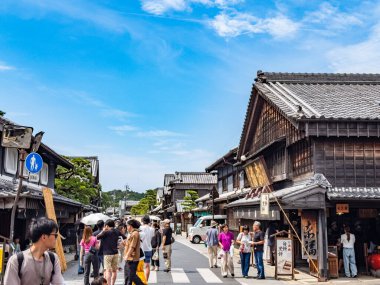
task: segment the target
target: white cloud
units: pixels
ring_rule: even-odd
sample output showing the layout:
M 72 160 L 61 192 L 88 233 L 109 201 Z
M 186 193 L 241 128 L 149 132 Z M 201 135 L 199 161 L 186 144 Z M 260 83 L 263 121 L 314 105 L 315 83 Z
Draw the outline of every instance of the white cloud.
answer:
M 129 125 L 123 125 L 119 126 L 110 126 L 109 129 L 113 131 L 119 135 L 123 135 L 127 132 L 129 132 L 137 130 L 137 128 L 133 126 Z
M 179 133 L 166 130 L 155 130 L 153 131 L 138 132 L 137 135 L 139 137 L 152 138 L 156 138 L 173 137 L 182 137 L 186 135 Z
M 352 26 L 360 25 L 364 24 L 360 18 L 360 15 L 355 13 L 351 14 L 340 11 L 339 8 L 327 2 L 323 2 L 319 7 L 317 11 L 314 11 L 305 15 L 303 22 L 307 23 L 316 24 L 320 24 L 324 26 L 328 30 L 341 30 L 346 29 Z
M 244 0 L 141 0 L 142 8 L 145 11 L 151 14 L 158 15 L 162 15 L 169 11 L 183 11 L 191 9 L 191 4 L 200 4 L 209 7 L 227 8 L 240 3 L 244 2 Z
M 300 25 L 283 15 L 279 15 L 275 17 L 263 19 L 257 18 L 249 14 L 236 12 L 230 14 L 224 11 L 215 17 L 210 23 L 211 27 L 214 28 L 218 35 L 225 37 L 235 37 L 244 34 L 249 34 L 268 33 L 277 38 L 283 38 L 293 36 L 297 31 Z
M 373 27 L 372 31 L 367 40 L 356 44 L 346 46 L 342 46 L 331 50 L 327 55 L 327 56 L 331 63 L 331 67 L 334 72 L 372 73 L 380 73 L 380 23 L 379 23 Z
M 4 71 L 15 70 L 16 68 L 14 67 L 1 62 L 0 63 L 0 71 Z
M 147 12 L 153 14 L 157 15 L 161 15 L 170 10 L 178 11 L 182 11 L 187 10 L 188 6 L 185 0 L 142 0 L 142 9 Z

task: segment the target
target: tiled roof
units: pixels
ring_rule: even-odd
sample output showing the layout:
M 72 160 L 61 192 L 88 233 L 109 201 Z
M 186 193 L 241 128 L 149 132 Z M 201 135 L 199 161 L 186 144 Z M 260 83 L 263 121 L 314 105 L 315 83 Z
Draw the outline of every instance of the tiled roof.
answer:
M 380 199 L 380 188 L 376 187 L 336 187 L 328 189 L 327 193 L 327 197 L 331 200 L 351 200 L 349 199 L 361 200 Z
M 215 169 L 215 167 L 224 162 L 227 161 L 230 163 L 232 163 L 228 161 L 231 160 L 235 162 L 237 161 L 234 158 L 236 157 L 238 149 L 237 147 L 236 147 L 232 149 L 227 153 L 213 163 L 205 169 L 207 173 Z
M 170 186 L 169 188 L 169 183 L 173 180 L 175 179 L 175 175 L 173 174 L 165 174 L 164 177 L 164 194 L 167 194 L 169 190 Z
M 267 100 L 277 107 L 288 117 L 294 119 L 347 119 L 352 120 L 365 119 L 380 120 L 380 74 L 335 74 L 291 73 L 269 73 L 263 72 L 258 74 L 257 82 L 255 86 Z
M 176 172 L 175 175 L 176 180 L 175 183 L 178 184 L 217 184 L 217 176 L 209 173 L 203 172 Z

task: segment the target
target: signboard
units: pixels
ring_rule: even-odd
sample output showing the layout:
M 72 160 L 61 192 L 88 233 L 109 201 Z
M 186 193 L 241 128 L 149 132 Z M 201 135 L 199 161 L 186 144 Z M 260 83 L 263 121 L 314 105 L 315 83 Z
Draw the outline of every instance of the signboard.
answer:
M 26 158 L 25 162 L 25 166 L 30 173 L 37 173 L 42 169 L 43 165 L 43 161 L 41 156 L 37 153 L 31 152 Z
M 313 211 L 304 211 L 302 212 L 301 221 L 301 230 L 302 242 L 307 251 L 306 253 L 304 249 L 302 251 L 302 258 L 304 259 L 308 259 L 308 253 L 312 259 L 317 259 L 317 212 Z
M 260 199 L 260 211 L 261 215 L 268 216 L 269 214 L 269 193 L 262 193 Z
M 34 128 L 29 127 L 13 125 L 5 125 L 3 126 L 2 135 L 2 140 L 1 145 L 4 147 L 16 148 L 23 149 L 29 149 L 30 147 L 32 137 L 33 129 Z
M 376 218 L 378 215 L 378 210 L 376 209 L 359 209 L 359 218 Z
M 272 183 L 268 175 L 268 173 L 265 161 L 263 157 L 261 156 L 246 166 L 245 167 L 245 171 L 251 188 L 257 188 L 271 185 Z
M 349 213 L 349 204 L 336 204 L 336 213 L 342 214 L 343 213 Z
M 276 254 L 276 263 L 275 272 L 276 280 L 279 275 L 285 276 L 283 275 L 285 275 L 294 277 L 294 273 L 293 246 L 293 240 L 289 238 L 276 238 L 276 248 L 275 246 Z

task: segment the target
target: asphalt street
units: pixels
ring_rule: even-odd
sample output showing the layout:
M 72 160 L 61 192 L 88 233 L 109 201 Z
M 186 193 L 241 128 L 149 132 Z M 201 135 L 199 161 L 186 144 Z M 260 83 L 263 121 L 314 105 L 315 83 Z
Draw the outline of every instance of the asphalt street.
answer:
M 172 264 L 172 271 L 169 273 L 164 272 L 164 261 L 161 255 L 160 263 L 160 271 L 156 272 L 151 272 L 151 276 L 149 280 L 149 284 L 227 284 L 240 284 L 235 279 L 230 277 L 226 278 L 222 278 L 221 275 L 220 268 L 209 268 L 208 261 L 206 257 L 200 253 L 178 242 L 173 243 Z M 83 275 L 78 275 L 77 270 L 78 262 L 71 262 L 68 267 L 68 270 L 63 274 L 67 285 L 78 285 L 83 284 Z M 123 275 L 123 271 L 119 272 L 116 284 L 120 285 L 124 284 Z

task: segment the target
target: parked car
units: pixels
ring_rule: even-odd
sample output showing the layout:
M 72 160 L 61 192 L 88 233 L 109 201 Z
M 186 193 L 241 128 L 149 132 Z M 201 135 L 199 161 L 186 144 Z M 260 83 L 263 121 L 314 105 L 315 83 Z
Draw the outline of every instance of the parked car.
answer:
M 207 215 L 209 216 L 204 216 L 199 218 L 196 222 L 193 227 L 190 227 L 189 232 L 188 239 L 192 242 L 197 244 L 206 239 L 206 233 L 209 228 L 210 228 L 211 222 L 213 220 L 213 216 L 211 215 Z M 225 224 L 226 222 L 227 216 L 225 215 L 216 215 L 215 214 L 214 219 L 219 225 Z

